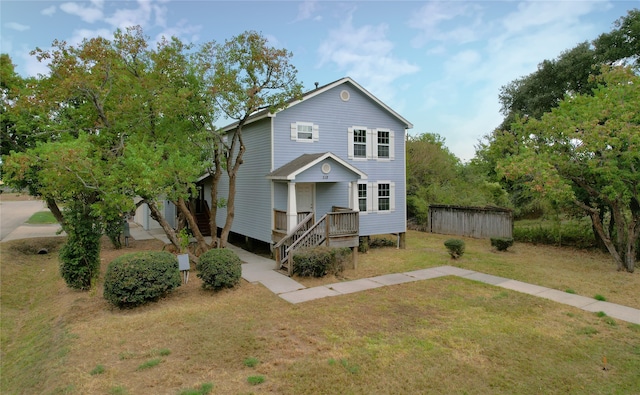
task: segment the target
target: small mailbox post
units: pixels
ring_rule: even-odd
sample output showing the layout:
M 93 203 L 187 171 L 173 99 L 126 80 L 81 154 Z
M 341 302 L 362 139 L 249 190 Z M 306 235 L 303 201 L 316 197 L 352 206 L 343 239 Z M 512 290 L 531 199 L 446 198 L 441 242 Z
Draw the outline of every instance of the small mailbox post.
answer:
M 185 284 L 188 282 L 189 274 L 190 267 L 189 256 L 188 254 L 181 254 L 177 256 L 179 265 L 179 269 L 183 276 L 183 283 Z

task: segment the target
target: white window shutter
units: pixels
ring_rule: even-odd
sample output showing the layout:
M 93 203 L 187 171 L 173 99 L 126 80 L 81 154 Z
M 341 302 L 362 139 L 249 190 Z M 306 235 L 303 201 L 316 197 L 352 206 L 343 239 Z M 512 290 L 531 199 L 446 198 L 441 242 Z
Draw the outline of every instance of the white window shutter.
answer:
M 313 124 L 312 129 L 312 141 L 319 141 L 319 126 L 315 124 Z
M 378 211 L 378 182 L 374 182 L 369 184 L 368 192 L 368 211 Z M 371 206 L 369 210 L 369 207 L 369 203 L 371 203 Z
M 390 160 L 394 160 L 395 158 L 395 151 L 394 146 L 395 148 L 394 139 L 394 131 L 390 130 L 389 133 L 389 158 Z
M 366 151 L 367 151 L 366 155 L 368 159 L 374 158 L 377 157 L 377 131 L 374 129 L 367 129 L 366 146 Z M 374 153 L 375 151 L 375 155 L 374 157 Z
M 353 193 L 354 193 L 351 182 L 348 182 L 347 185 L 348 194 L 347 192 L 348 199 L 348 203 L 347 207 L 351 209 L 354 209 L 354 207 L 351 207 L 354 200 L 353 197 Z M 357 190 L 354 192 L 357 193 Z
M 389 196 L 390 204 L 390 211 L 395 211 L 395 182 L 390 182 L 389 184 L 389 188 L 390 198 Z
M 354 156 L 354 133 L 353 128 L 349 128 L 348 131 L 348 158 L 353 160 Z
M 297 127 L 297 123 L 291 123 L 291 139 L 293 140 L 297 140 L 298 131 Z

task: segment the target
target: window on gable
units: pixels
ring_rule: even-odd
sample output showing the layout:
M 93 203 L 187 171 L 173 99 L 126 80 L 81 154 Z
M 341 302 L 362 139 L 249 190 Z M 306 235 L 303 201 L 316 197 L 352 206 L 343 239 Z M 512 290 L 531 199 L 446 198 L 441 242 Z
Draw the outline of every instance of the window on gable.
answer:
M 296 141 L 303 142 L 310 142 L 319 141 L 319 126 L 309 122 L 296 122 L 291 124 L 291 139 Z
M 358 184 L 358 197 L 359 211 L 362 212 L 366 212 L 367 210 L 367 184 L 363 183 L 362 184 Z
M 353 129 L 353 156 L 357 158 L 366 158 L 367 148 L 367 129 Z
M 378 183 L 378 211 L 387 211 L 391 210 L 391 204 L 390 200 L 391 196 L 390 191 L 390 184 L 382 183 Z

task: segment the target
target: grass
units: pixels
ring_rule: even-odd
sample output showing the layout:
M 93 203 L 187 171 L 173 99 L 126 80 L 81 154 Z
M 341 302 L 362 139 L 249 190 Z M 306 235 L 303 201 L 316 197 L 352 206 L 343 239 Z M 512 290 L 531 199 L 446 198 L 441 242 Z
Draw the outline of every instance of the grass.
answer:
M 111 307 L 102 297 L 101 283 L 93 294 L 68 290 L 59 276 L 56 254 L 36 255 L 22 242 L 1 243 L 0 279 L 2 368 L 0 393 L 136 394 L 152 392 L 160 394 L 205 393 L 202 383 L 215 383 L 215 393 L 277 393 L 281 394 L 358 393 L 509 393 L 528 394 L 551 393 L 631 393 L 640 387 L 640 326 L 524 294 L 450 276 L 291 305 L 261 286 L 244 282 L 238 287 L 213 294 L 203 290 L 197 276 L 167 298 L 136 309 L 122 310 Z M 506 252 L 495 253 L 487 240 L 465 239 L 466 251 L 462 258 L 452 261 L 442 243 L 448 237 L 409 231 L 406 251 L 383 247 L 358 256 L 358 270 L 348 270 L 339 278 L 303 280 L 316 284 L 444 265 L 452 265 L 562 290 L 573 289 L 580 295 L 606 294 L 608 301 L 639 308 L 640 273 L 619 273 L 605 254 L 517 243 Z M 103 246 L 103 272 L 113 257 L 139 249 L 162 249 L 159 241 L 133 242 L 128 249 L 113 251 L 107 242 Z M 250 375 L 265 380 L 257 387 L 248 382 L 246 359 L 259 361 Z M 102 374 L 87 374 L 99 364 L 109 368 Z M 167 361 L 146 369 L 136 369 L 152 360 Z M 602 370 L 602 355 L 607 357 L 607 371 Z
M 26 222 L 26 223 L 31 224 L 54 224 L 58 222 L 50 211 L 41 211 L 32 215 Z
M 141 370 L 149 369 L 153 367 L 158 366 L 162 361 L 162 359 L 158 358 L 153 358 L 155 359 L 148 360 L 138 366 L 136 370 L 140 371 Z

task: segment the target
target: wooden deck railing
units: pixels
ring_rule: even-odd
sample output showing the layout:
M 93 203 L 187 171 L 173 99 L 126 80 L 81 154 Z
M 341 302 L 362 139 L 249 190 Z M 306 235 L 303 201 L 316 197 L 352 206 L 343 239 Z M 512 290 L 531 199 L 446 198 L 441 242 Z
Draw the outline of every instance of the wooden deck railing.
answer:
M 276 262 L 279 268 L 285 268 L 291 277 L 293 271 L 292 254 L 297 250 L 314 247 L 323 244 L 332 237 L 342 237 L 351 235 L 356 236 L 359 234 L 359 213 L 348 209 L 341 209 L 337 210 L 334 206 L 334 212 L 326 213 L 318 222 L 312 223 L 313 214 L 311 213 L 306 216 L 292 232 L 282 239 L 274 246 Z
M 286 211 L 274 209 L 274 229 L 277 230 L 286 232 L 287 228 L 287 216 Z M 306 211 L 308 212 L 297 212 L 297 224 L 303 221 L 307 215 L 312 214 L 313 213 Z

